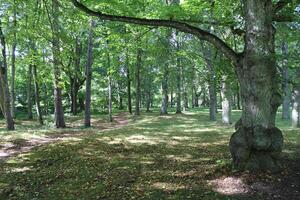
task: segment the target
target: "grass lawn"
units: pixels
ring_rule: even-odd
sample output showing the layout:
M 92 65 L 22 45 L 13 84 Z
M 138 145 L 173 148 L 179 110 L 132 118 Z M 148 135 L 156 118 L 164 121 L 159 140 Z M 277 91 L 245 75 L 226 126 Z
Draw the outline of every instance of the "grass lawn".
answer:
M 52 199 L 184 199 L 272 199 L 267 190 L 255 190 L 256 183 L 265 184 L 272 183 L 280 185 L 287 176 L 300 177 L 296 170 L 291 170 L 286 166 L 281 174 L 271 175 L 266 173 L 254 175 L 237 172 L 231 167 L 228 146 L 229 139 L 234 130 L 233 126 L 229 127 L 223 126 L 220 121 L 214 122 L 208 121 L 208 110 L 192 110 L 179 115 L 172 114 L 165 116 L 159 116 L 159 112 L 143 113 L 141 117 L 134 118 L 128 115 L 122 115 L 123 119 L 128 121 L 125 126 L 118 126 L 118 122 L 111 124 L 107 123 L 105 116 L 101 115 L 94 116 L 94 128 L 84 129 L 79 125 L 81 122 L 80 117 L 68 117 L 68 124 L 71 128 L 59 130 L 46 126 L 41 128 L 33 121 L 17 121 L 17 131 L 7 132 L 4 128 L 4 121 L 0 121 L 0 148 L 9 147 L 16 151 L 32 141 L 62 138 L 16 155 L 0 160 L 0 199 Z M 300 160 L 300 131 L 291 129 L 289 123 L 279 120 L 277 125 L 283 130 L 285 141 L 283 156 L 284 162 L 289 166 L 289 162 L 294 163 Z M 284 192 L 276 192 L 273 187 L 272 194 L 283 198 Z M 239 117 L 240 113 L 234 110 L 233 115 L 235 122 Z M 293 189 L 298 190 L 300 186 L 296 185 Z

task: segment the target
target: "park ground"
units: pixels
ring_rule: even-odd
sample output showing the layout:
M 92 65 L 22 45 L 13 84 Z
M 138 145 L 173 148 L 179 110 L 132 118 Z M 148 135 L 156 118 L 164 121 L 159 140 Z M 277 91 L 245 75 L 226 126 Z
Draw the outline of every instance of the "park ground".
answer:
M 230 137 L 234 130 L 234 126 L 225 126 L 219 121 L 211 123 L 208 119 L 208 110 L 194 109 L 180 114 L 169 113 L 170 115 L 160 116 L 158 110 L 148 113 L 144 113 L 139 117 L 134 117 L 124 112 L 115 113 L 114 123 L 108 123 L 106 115 L 94 115 L 92 121 L 93 127 L 88 129 L 82 128 L 83 116 L 67 116 L 67 122 L 68 128 L 59 130 L 53 128 L 51 116 L 46 121 L 46 126 L 40 127 L 36 121 L 16 120 L 16 131 L 9 132 L 5 130 L 4 120 L 0 121 L 0 199 L 14 199 L 18 200 L 27 199 L 132 199 L 222 199 L 300 199 L 300 131 L 289 127 L 291 123 L 277 119 L 277 126 L 283 131 L 285 142 L 282 157 L 283 167 L 281 173 L 273 174 L 267 172 L 254 174 L 247 172 L 239 172 L 232 167 L 228 145 Z M 240 117 L 240 111 L 233 111 L 234 122 Z

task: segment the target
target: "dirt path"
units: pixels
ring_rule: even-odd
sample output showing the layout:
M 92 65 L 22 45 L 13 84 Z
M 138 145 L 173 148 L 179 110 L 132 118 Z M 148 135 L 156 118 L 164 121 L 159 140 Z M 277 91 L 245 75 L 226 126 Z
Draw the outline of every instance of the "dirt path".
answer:
M 0 145 L 0 162 L 4 162 L 7 159 L 13 156 L 23 153 L 28 152 L 34 148 L 40 146 L 60 141 L 64 141 L 75 140 L 81 137 L 85 136 L 90 133 L 91 130 L 81 130 L 83 131 L 75 130 L 71 131 L 66 129 L 56 134 L 46 135 L 28 139 L 16 139 L 5 143 Z M 93 130 L 99 131 L 103 131 L 122 128 L 128 124 L 129 120 L 125 117 L 127 113 L 121 113 L 113 117 L 113 123 L 109 123 L 104 120 L 99 120 L 93 119 L 92 122 Z M 79 128 L 82 123 L 80 123 L 82 120 L 70 123 L 66 123 L 68 128 Z

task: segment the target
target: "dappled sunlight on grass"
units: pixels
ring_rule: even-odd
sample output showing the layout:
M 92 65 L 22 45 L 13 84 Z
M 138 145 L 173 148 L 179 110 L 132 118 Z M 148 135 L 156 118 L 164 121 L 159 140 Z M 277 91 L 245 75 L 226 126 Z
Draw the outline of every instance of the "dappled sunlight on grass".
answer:
M 224 178 L 219 178 L 214 180 L 208 181 L 208 185 L 211 186 L 212 186 L 213 190 L 219 193 L 226 195 L 245 194 L 249 192 L 250 190 L 247 185 L 243 182 L 241 178 L 233 177 L 226 177 Z
M 31 126 L 26 123 L 26 129 L 21 129 L 8 133 L 0 131 L 0 148 L 14 148 L 19 145 L 21 147 L 27 143 L 54 139 L 50 143 L 12 157 L 0 163 L 0 199 L 212 199 L 247 199 L 240 195 L 247 194 L 249 188 L 243 178 L 232 175 L 228 145 L 229 139 L 234 130 L 233 126 L 223 126 L 220 121 L 210 123 L 206 109 L 194 111 L 188 111 L 183 114 L 160 116 L 159 113 L 154 112 L 137 117 L 125 116 L 125 126 L 114 128 L 106 123 L 105 116 L 102 116 L 92 122 L 99 124 L 87 130 L 80 127 L 81 119 L 77 117 L 68 117 L 68 123 L 75 125 L 70 128 L 59 130 L 49 127 L 45 131 L 45 127 Z M 291 158 L 299 155 L 299 135 L 295 129 L 283 128 L 286 144 L 283 153 Z M 250 199 L 262 199 L 260 195 L 253 194 Z M 240 112 L 234 111 L 234 119 L 238 119 Z
M 182 184 L 169 183 L 163 182 L 155 182 L 157 183 L 153 183 L 152 186 L 155 189 L 159 189 L 165 191 L 176 191 L 180 189 L 186 189 L 186 187 Z

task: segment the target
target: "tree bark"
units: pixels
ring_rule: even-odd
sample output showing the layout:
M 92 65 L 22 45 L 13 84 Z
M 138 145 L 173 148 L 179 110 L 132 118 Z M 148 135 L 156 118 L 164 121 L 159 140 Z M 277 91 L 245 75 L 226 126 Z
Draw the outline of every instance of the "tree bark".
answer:
M 127 85 L 127 91 L 128 107 L 128 111 L 131 115 L 132 113 L 132 106 L 131 91 L 131 81 L 129 65 L 129 59 L 128 52 L 126 52 L 126 69 Z
M 44 114 L 47 115 L 48 115 L 49 103 L 48 99 L 47 86 L 45 82 L 43 85 L 44 96 L 43 94 L 44 108 Z
M 91 125 L 91 85 L 92 73 L 93 55 L 93 30 L 95 26 L 95 24 L 94 20 L 91 19 L 90 21 L 90 25 L 88 41 L 87 59 L 86 72 L 86 87 L 85 106 L 85 127 L 90 127 Z
M 281 131 L 275 127 L 275 118 L 278 107 L 281 103 L 281 97 L 279 93 L 278 76 L 276 69 L 275 46 L 274 38 L 275 34 L 275 30 L 272 24 L 272 18 L 273 6 L 271 0 L 243 0 L 246 25 L 245 48 L 244 54 L 240 60 L 240 64 L 236 66 L 241 89 L 242 106 L 243 106 L 242 118 L 236 126 L 237 130 L 232 136 L 230 142 L 230 149 L 235 166 L 241 169 L 247 169 L 251 171 L 263 170 L 278 171 L 280 167 L 279 159 L 283 144 L 283 137 Z
M 192 96 L 192 108 L 195 108 L 196 106 L 196 97 L 197 95 L 196 82 L 195 66 L 193 66 L 192 71 L 192 92 L 191 90 Z
M 228 77 L 227 75 L 223 75 L 222 78 L 221 86 L 222 108 L 222 123 L 226 125 L 230 125 L 231 123 L 231 90 L 228 81 Z
M 182 110 L 181 105 L 181 75 L 180 71 L 181 73 L 180 67 L 181 69 L 181 62 L 179 58 L 177 58 L 177 68 L 178 70 L 176 76 L 176 87 L 177 85 L 176 92 L 176 113 L 179 114 L 183 111 L 180 110 Z
M 118 101 L 119 105 L 118 108 L 119 110 L 123 110 L 124 106 L 123 108 L 123 97 L 122 90 L 122 86 L 120 82 L 117 83 L 118 91 Z
M 182 86 L 181 88 L 182 81 L 181 76 L 182 78 L 182 71 L 181 60 L 177 55 L 176 62 L 176 66 L 177 70 L 176 75 L 176 113 L 178 114 L 182 113 L 181 100 L 181 94 Z M 176 38 L 176 46 L 178 52 L 180 49 L 180 44 L 179 39 L 178 32 L 175 32 L 174 36 L 172 37 Z
M 29 64 L 28 70 L 28 74 L 27 79 L 28 77 L 27 84 L 27 116 L 29 120 L 32 120 L 33 118 L 32 109 L 33 105 L 32 100 L 32 64 Z
M 209 117 L 211 121 L 216 121 L 217 102 L 216 85 L 215 70 L 213 65 L 212 56 L 211 47 L 206 47 L 208 48 L 204 50 L 205 52 L 205 59 L 207 66 L 207 67 L 209 74 L 209 96 Z
M 111 77 L 109 74 L 108 79 L 108 84 L 109 82 L 108 87 L 108 99 L 109 105 L 108 103 L 109 118 L 109 122 L 113 122 L 112 113 L 112 84 Z
M 170 107 L 173 108 L 174 104 L 174 97 L 173 88 L 171 88 L 170 95 Z
M 142 62 L 142 49 L 140 48 L 138 48 L 137 53 L 136 69 L 135 73 L 136 83 L 136 99 L 135 104 L 136 102 L 135 107 L 135 115 L 140 115 L 140 106 L 141 96 L 140 75 L 141 68 Z
M 59 6 L 57 0 L 52 0 L 52 9 L 53 11 L 52 16 L 53 14 L 52 27 L 52 46 L 53 58 L 54 78 L 54 98 L 55 118 L 55 122 L 56 128 L 65 128 L 64 113 L 63 109 L 62 100 L 61 77 L 60 66 L 59 68 L 60 63 L 59 59 L 60 51 L 59 30 Z
M 107 61 L 108 77 L 108 104 L 109 122 L 113 122 L 112 111 L 112 81 L 110 69 L 111 69 L 111 64 L 110 55 L 108 51 L 107 56 Z M 107 43 L 107 47 L 109 50 L 108 44 L 108 40 Z
M 294 95 L 292 110 L 292 127 L 295 128 L 300 128 L 300 81 L 298 80 L 297 80 L 294 87 L 294 92 L 293 97 Z M 297 69 L 296 73 L 296 77 L 299 77 L 300 75 L 300 69 Z
M 236 95 L 237 99 L 237 108 L 238 110 L 242 110 L 241 107 L 241 103 L 240 98 L 241 100 L 240 96 L 241 98 L 240 89 L 239 87 L 238 90 L 238 91 Z
M 186 89 L 187 91 L 186 87 L 186 83 L 185 74 L 183 66 L 181 66 L 182 83 L 182 87 L 183 99 L 183 108 L 185 112 L 189 107 L 188 99 L 188 95 Z
M 4 35 L 2 29 L 2 23 L 0 19 L 0 41 L 1 45 L 0 45 L 2 52 L 2 62 L 0 59 L 0 107 L 3 114 L 6 120 L 6 126 L 8 130 L 14 130 L 15 128 L 13 118 L 11 114 L 11 109 L 9 88 L 8 84 L 7 71 L 7 66 L 6 47 L 6 43 Z
M 77 37 L 75 41 L 75 45 L 74 62 L 74 71 L 72 72 L 68 72 L 70 73 L 69 78 L 70 76 L 70 85 L 71 91 L 70 89 L 71 99 L 71 111 L 74 116 L 77 115 L 78 107 L 78 92 L 81 87 L 84 83 L 85 79 L 80 77 L 81 76 L 80 63 L 81 59 L 82 47 L 81 43 Z
M 15 67 L 16 55 L 15 56 L 16 51 L 17 39 L 17 29 L 16 8 L 16 4 L 15 0 L 14 1 L 13 7 L 14 5 L 13 14 L 13 28 L 14 26 L 13 35 L 12 53 L 11 64 L 11 114 L 14 119 L 15 117 L 15 69 L 16 71 Z
M 34 81 L 35 97 L 35 101 L 37 114 L 40 125 L 41 125 L 45 124 L 43 123 L 43 119 L 40 103 L 40 97 L 39 84 L 38 82 L 37 67 L 35 63 L 33 66 L 33 77 Z
M 165 64 L 164 67 L 164 71 L 162 83 L 162 98 L 161 113 L 159 114 L 164 115 L 168 114 L 168 82 L 169 68 L 168 64 Z
M 282 51 L 284 58 L 282 64 L 282 77 L 283 81 L 282 84 L 282 88 L 284 96 L 283 95 L 282 112 L 282 119 L 290 119 L 290 112 L 291 96 L 291 92 L 289 86 L 289 78 L 288 59 L 288 44 L 285 42 L 283 42 L 282 45 Z

